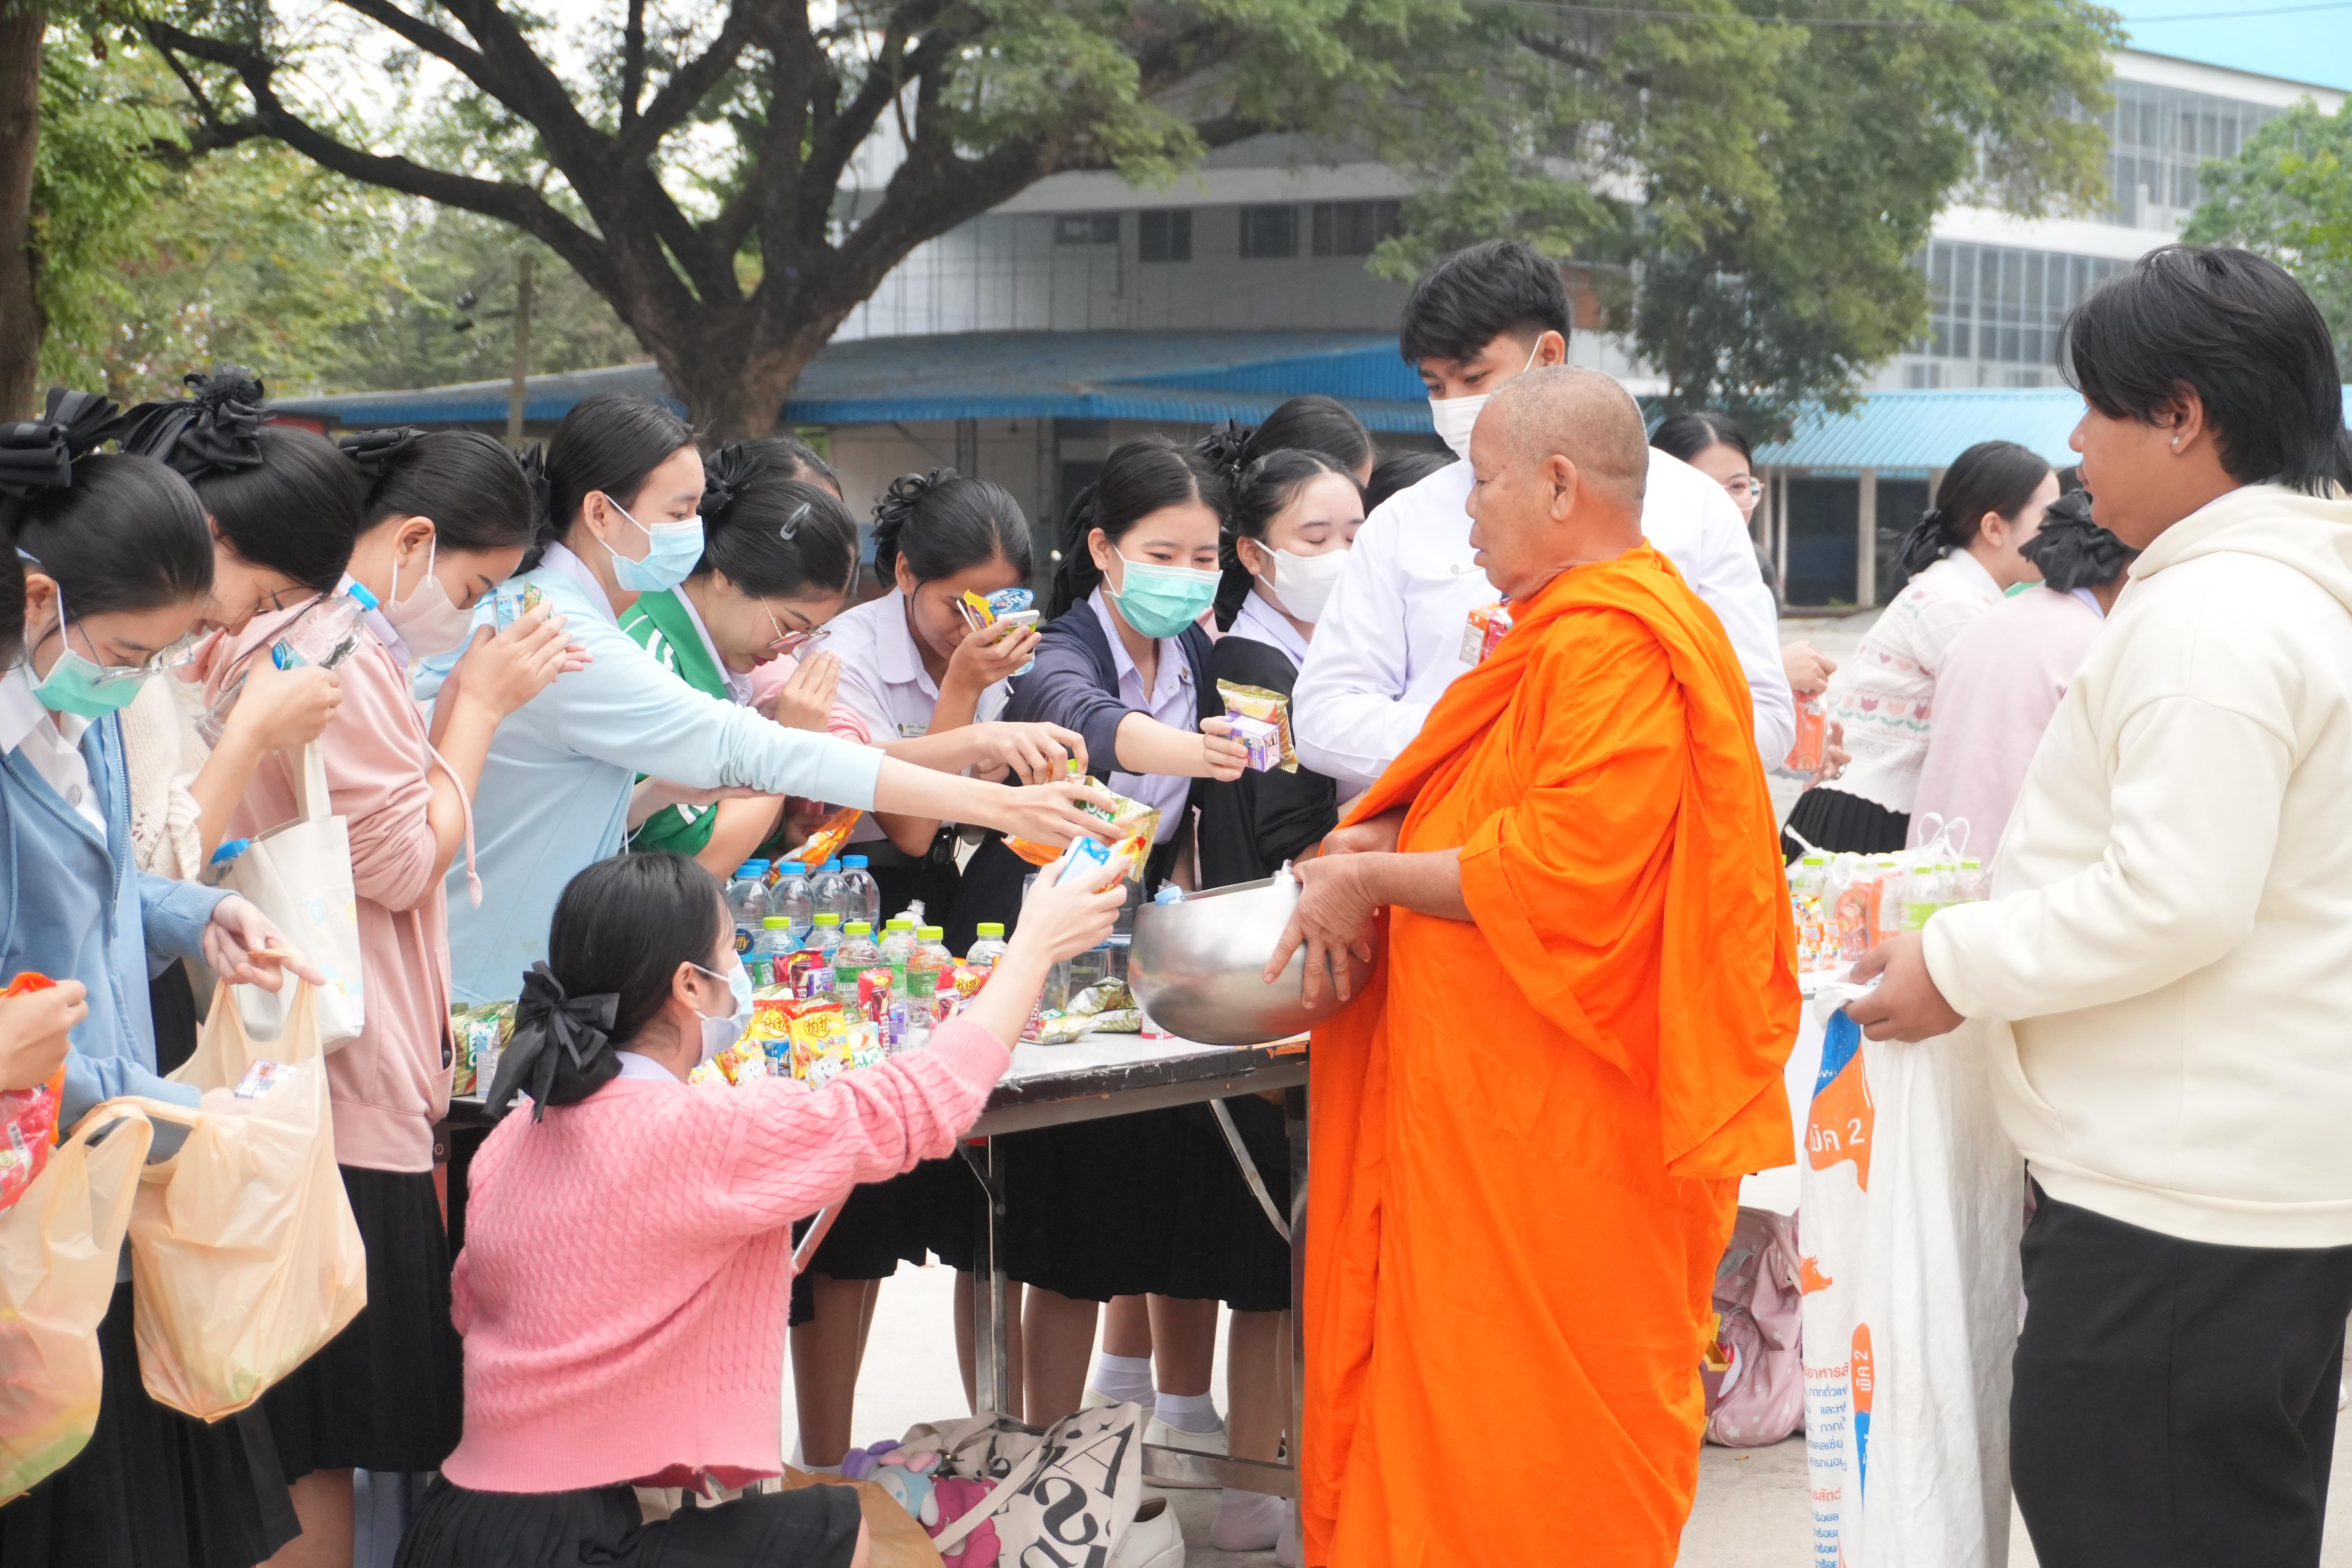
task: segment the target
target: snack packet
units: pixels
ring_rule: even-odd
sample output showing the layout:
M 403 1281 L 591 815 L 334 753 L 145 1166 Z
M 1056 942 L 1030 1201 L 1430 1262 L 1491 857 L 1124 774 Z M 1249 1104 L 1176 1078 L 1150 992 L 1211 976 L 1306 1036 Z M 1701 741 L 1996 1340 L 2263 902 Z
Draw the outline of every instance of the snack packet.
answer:
M 1080 809 L 1118 827 L 1124 841 L 1140 840 L 1146 854 L 1157 832 L 1160 815 L 1158 809 L 1113 794 L 1113 804 L 1108 809 L 1087 802 Z M 1031 864 L 1045 868 L 1062 858 L 1063 848 L 1008 835 L 1004 840 L 1006 847 Z M 1079 773 L 1075 758 L 1070 764 L 1071 777 L 1093 788 L 1105 789 L 1098 780 Z M 1126 872 L 1129 879 L 1140 879 L 1144 856 L 1140 854 L 1132 857 Z
M 530 610 L 538 608 L 544 601 L 544 595 L 536 585 L 524 583 L 518 579 L 509 579 L 494 591 L 494 615 L 497 629 L 503 630 Z
M 844 807 L 828 817 L 801 847 L 783 858 L 783 861 L 803 863 L 814 868 L 837 857 L 863 813 L 861 808 Z
M 967 589 L 956 605 L 973 632 L 984 630 L 1005 616 L 1031 610 L 1034 605 L 1034 595 L 1029 588 L 1017 586 L 998 590 L 985 596 Z M 1015 675 L 1027 674 L 1035 665 L 1033 658 Z
M 62 1066 L 47 1082 L 30 1089 L 0 1091 L 0 1212 L 13 1205 L 45 1167 L 51 1149 L 56 1145 L 64 1080 Z M 12 997 L 54 987 L 55 980 L 29 970 L 18 974 L 0 994 Z
M 1471 611 L 1467 618 L 1460 656 L 1463 664 L 1475 666 L 1490 655 L 1513 624 L 1507 599 Z
M 1274 726 L 1277 733 L 1279 765 L 1285 772 L 1297 773 L 1298 766 L 1293 742 L 1287 698 L 1271 689 L 1223 680 L 1216 683 L 1229 719 L 1250 720 Z M 1252 766 L 1265 772 L 1266 764 L 1255 763 L 1254 752 Z
M 1228 719 L 1231 735 L 1244 743 L 1247 766 L 1254 771 L 1265 772 L 1283 765 L 1280 731 L 1272 722 L 1244 716 L 1234 716 Z

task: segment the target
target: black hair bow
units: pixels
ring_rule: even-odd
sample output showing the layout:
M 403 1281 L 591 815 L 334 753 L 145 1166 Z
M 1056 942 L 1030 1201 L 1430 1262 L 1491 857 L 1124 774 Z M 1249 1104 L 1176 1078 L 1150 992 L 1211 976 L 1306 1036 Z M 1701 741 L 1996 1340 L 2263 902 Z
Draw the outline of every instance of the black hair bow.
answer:
M 503 1116 L 517 1092 L 528 1094 L 533 1101 L 533 1121 L 541 1121 L 546 1105 L 575 1103 L 617 1076 L 621 1068 L 610 1038 L 619 998 L 611 992 L 572 999 L 544 961 L 538 961 L 524 977 L 512 1035 L 487 1098 L 487 1107 L 493 1120 Z
M 264 461 L 257 434 L 267 419 L 264 386 L 255 373 L 239 366 L 224 366 L 209 374 L 192 373 L 182 379 L 192 391 L 190 397 L 151 401 L 137 405 L 123 416 L 118 433 L 121 450 L 158 459 L 190 479 L 259 468 Z
M 1230 484 L 1237 479 L 1244 466 L 1253 429 L 1244 427 L 1236 421 L 1229 419 L 1202 436 L 1195 444 L 1195 451 Z
M 396 426 L 356 432 L 338 437 L 337 446 L 352 465 L 364 483 L 372 487 L 381 480 L 391 460 L 423 437 L 425 431 L 412 426 Z
M 707 519 L 723 516 L 732 500 L 767 467 L 764 458 L 748 443 L 738 442 L 723 446 L 705 460 L 705 486 L 701 501 L 701 512 Z
M 111 435 L 121 412 L 113 403 L 95 395 L 54 386 L 47 394 L 44 418 L 0 423 L 0 523 L 11 523 L 23 503 L 39 491 L 70 486 L 74 462 Z

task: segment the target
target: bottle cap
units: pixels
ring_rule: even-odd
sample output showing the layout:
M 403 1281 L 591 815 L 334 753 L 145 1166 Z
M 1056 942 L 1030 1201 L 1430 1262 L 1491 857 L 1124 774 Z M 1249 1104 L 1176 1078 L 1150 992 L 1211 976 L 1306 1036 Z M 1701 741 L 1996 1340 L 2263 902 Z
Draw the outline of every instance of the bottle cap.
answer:
M 814 926 L 830 928 L 841 925 L 840 914 L 830 912 L 814 914 L 813 921 Z
M 252 840 L 248 837 L 238 837 L 223 841 L 214 853 L 209 863 L 215 866 L 224 864 L 236 858 L 249 847 Z
M 761 924 L 765 930 L 789 930 L 792 922 L 788 916 L 777 915 L 771 915 L 763 918 Z
M 1981 863 L 1977 859 L 1972 858 L 1961 860 L 1959 868 L 1965 870 L 1981 870 Z
M 890 918 L 886 921 L 885 931 L 903 930 L 911 931 L 915 929 L 915 922 L 910 917 L 898 916 Z
M 944 935 L 943 928 L 936 926 L 923 926 L 919 928 L 917 933 L 919 940 L 926 942 L 935 942 L 942 940 Z
M 1826 856 L 1819 854 L 1807 854 L 1801 858 L 1801 864 L 1808 867 L 1818 867 L 1826 865 Z
M 739 868 L 737 875 L 738 879 L 749 879 L 763 876 L 771 864 L 765 859 L 753 858 L 746 861 Z
M 347 582 L 343 591 L 365 610 L 373 611 L 380 608 L 380 602 L 373 593 L 354 579 Z
M 975 931 L 977 937 L 1002 939 L 1004 933 L 1004 926 L 1000 922 L 982 922 L 976 926 Z
M 785 861 L 772 865 L 772 868 L 780 876 L 806 876 L 806 868 L 804 862 L 795 861 Z
M 1076 757 L 1066 758 L 1066 772 L 1069 779 L 1077 780 L 1085 777 L 1083 763 Z
M 869 858 L 862 855 L 842 857 L 840 863 L 844 868 L 855 868 L 863 869 L 869 866 Z
M 870 923 L 863 921 L 850 922 L 844 927 L 845 934 L 853 937 L 872 935 L 872 929 Z
M 842 869 L 842 863 L 837 859 L 833 859 L 825 862 L 822 870 L 826 873 L 839 873 Z

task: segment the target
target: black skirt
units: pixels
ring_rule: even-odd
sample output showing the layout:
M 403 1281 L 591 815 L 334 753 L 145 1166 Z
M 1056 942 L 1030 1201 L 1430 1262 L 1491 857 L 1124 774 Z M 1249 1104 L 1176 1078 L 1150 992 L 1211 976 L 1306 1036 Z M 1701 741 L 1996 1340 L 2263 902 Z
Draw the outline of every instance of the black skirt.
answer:
M 10 1568 L 253 1568 L 300 1533 L 266 1418 L 257 1406 L 209 1425 L 151 1400 L 142 1384 L 132 1326 L 132 1287 L 118 1284 L 98 1333 L 104 1374 L 100 1413 L 89 1444 L 68 1464 L 0 1510 L 0 1563 Z
M 368 1304 L 332 1341 L 264 1394 L 261 1403 L 275 1438 L 281 1468 L 289 1481 L 317 1470 L 365 1469 L 408 1473 L 436 1470 L 457 1444 L 463 1404 L 460 1342 L 451 1320 L 451 1257 L 431 1173 L 393 1173 L 341 1165 L 340 1171 L 366 1249 Z
M 1849 852 L 1865 855 L 1899 852 L 1906 846 L 1909 815 L 1896 813 L 1827 784 L 1805 791 L 1787 817 L 1787 828 L 1807 840 L 1814 849 L 1832 854 Z M 1787 833 L 1782 834 L 1783 856 L 1793 860 L 1806 849 Z
M 1167 1226 L 1160 1295 L 1220 1300 L 1235 1311 L 1279 1311 L 1291 1306 L 1291 1251 L 1250 1189 L 1208 1104 L 1180 1107 L 1181 1140 L 1169 1189 L 1154 1201 Z M 1252 1094 L 1223 1101 L 1278 1212 L 1288 1217 L 1290 1191 L 1288 1151 L 1283 1108 Z
M 184 961 L 173 961 L 150 983 L 150 1002 L 158 1073 L 168 1075 L 190 1058 L 195 1047 L 201 1022 Z
M 627 1568 L 845 1568 L 852 1559 L 861 1522 L 857 1491 L 846 1486 L 822 1485 L 781 1492 L 750 1494 L 726 1503 L 679 1510 L 666 1521 L 644 1522 L 633 1490 L 625 1485 L 553 1493 L 498 1493 L 469 1490 L 436 1477 L 413 1517 L 395 1559 L 395 1568 L 576 1568 L 589 1563 Z

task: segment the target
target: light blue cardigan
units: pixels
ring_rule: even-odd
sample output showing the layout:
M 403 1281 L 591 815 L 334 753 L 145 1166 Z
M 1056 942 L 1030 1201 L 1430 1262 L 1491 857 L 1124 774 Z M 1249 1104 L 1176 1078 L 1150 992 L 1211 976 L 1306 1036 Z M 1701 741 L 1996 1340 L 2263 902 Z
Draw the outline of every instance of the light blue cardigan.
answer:
M 593 656 L 586 668 L 563 675 L 499 726 L 473 798 L 477 865 L 485 895 L 478 909 L 470 900 L 462 858 L 452 866 L 447 885 L 453 994 L 460 1004 L 513 999 L 530 963 L 544 956 L 553 910 L 563 887 L 582 869 L 623 849 L 632 785 L 640 773 L 694 787 L 733 785 L 870 808 L 883 757 L 878 750 L 782 726 L 754 711 L 704 695 L 665 668 L 619 627 L 610 604 L 583 566 L 558 546 L 549 562 L 519 580 L 538 587 L 552 611 L 567 617 L 569 637 Z M 440 675 L 427 668 L 416 683 L 420 700 L 437 694 Z M 491 600 L 484 600 L 475 625 L 492 624 Z
M 106 840 L 52 789 L 19 749 L 0 757 L 0 810 L 5 810 L 5 831 L 0 831 L 0 868 L 7 898 L 5 950 L 0 950 L 0 975 L 33 970 L 55 979 L 77 978 L 87 986 L 89 1016 L 71 1031 L 63 1113 L 68 1126 L 98 1101 L 128 1092 L 194 1107 L 198 1090 L 158 1077 L 148 984 L 173 957 L 203 963 L 202 933 L 226 892 L 137 871 L 132 858 L 128 778 L 118 718 L 110 716 L 87 726 L 79 748 L 106 806 L 109 829 Z

